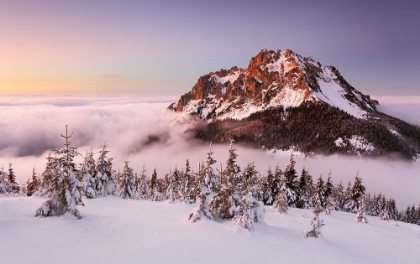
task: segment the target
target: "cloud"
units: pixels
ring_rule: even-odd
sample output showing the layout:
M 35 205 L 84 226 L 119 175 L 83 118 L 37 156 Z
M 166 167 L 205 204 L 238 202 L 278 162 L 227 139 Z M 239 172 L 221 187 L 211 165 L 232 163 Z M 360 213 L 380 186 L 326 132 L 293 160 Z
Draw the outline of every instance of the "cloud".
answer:
M 188 134 L 183 133 L 186 129 L 185 125 L 179 125 L 176 121 L 179 115 L 166 111 L 166 107 L 178 98 L 157 96 L 143 97 L 124 96 L 114 97 L 99 97 L 95 96 L 73 97 L 69 96 L 53 97 L 40 96 L 31 98 L 15 96 L 16 97 L 0 97 L 0 163 L 6 167 L 9 162 L 13 163 L 19 184 L 25 182 L 31 175 L 34 165 L 39 175 L 43 171 L 48 150 L 63 146 L 63 140 L 59 135 L 65 133 L 65 125 L 69 125 L 69 131 L 74 133 L 71 140 L 73 145 L 77 146 L 80 153 L 85 154 L 91 147 L 95 153 L 106 139 L 111 156 L 116 158 L 114 164 L 116 169 L 122 169 L 124 159 L 128 160 L 135 171 L 140 171 L 144 164 L 150 175 L 155 167 L 161 178 L 172 169 L 184 167 L 186 159 L 189 159 L 193 169 L 197 171 L 198 163 L 205 160 L 209 144 L 191 138 Z M 337 183 L 341 180 L 344 184 L 353 179 L 358 171 L 369 191 L 377 193 L 381 191 L 390 197 L 396 197 L 399 210 L 410 204 L 420 202 L 420 194 L 417 188 L 420 184 L 418 173 L 420 169 L 420 162 L 413 163 L 383 158 L 368 158 L 341 156 L 340 155 L 308 157 L 297 155 L 296 160 L 299 174 L 304 166 L 309 169 L 313 177 L 317 178 L 322 174 L 325 180 L 331 168 L 334 182 Z M 247 148 L 237 144 L 239 165 L 243 168 L 248 162 L 254 161 L 258 170 L 265 173 L 269 167 L 274 168 L 278 163 L 282 170 L 288 164 L 290 152 L 265 152 L 261 150 Z M 214 158 L 219 162 L 213 168 L 224 167 L 228 154 L 228 142 L 213 145 Z M 403 108 L 407 105 L 396 105 L 395 109 Z M 82 162 L 80 157 L 75 161 Z
M 373 96 L 373 98 L 379 101 L 380 105 L 377 107 L 378 111 L 382 112 L 391 116 L 393 116 L 412 124 L 420 126 L 420 115 L 417 113 L 420 113 L 420 96 Z

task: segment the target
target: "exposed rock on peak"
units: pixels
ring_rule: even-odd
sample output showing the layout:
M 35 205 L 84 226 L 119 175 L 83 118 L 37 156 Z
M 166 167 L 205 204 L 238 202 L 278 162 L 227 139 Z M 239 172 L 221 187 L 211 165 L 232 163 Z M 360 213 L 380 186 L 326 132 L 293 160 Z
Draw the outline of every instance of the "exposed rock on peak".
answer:
M 233 67 L 228 70 L 224 69 L 201 76 L 190 92 L 182 95 L 178 102 L 171 104 L 168 109 L 197 116 L 201 119 L 209 121 L 198 123 L 192 130 L 197 138 L 217 142 L 233 139 L 269 149 L 287 149 L 292 148 L 307 153 L 342 153 L 366 155 L 375 155 L 394 154 L 408 158 L 417 158 L 420 151 L 420 129 L 404 122 L 376 111 L 375 107 L 378 102 L 363 94 L 349 84 L 335 67 L 323 65 L 311 57 L 304 57 L 290 50 L 263 50 L 250 60 L 248 67 L 244 69 Z
M 202 119 L 243 119 L 256 112 L 273 107 L 295 107 L 300 105 L 305 101 L 321 101 L 341 109 L 356 117 L 361 118 L 366 115 L 366 111 L 375 109 L 376 102 L 358 91 L 345 81 L 337 69 L 331 66 L 323 66 L 311 57 L 303 57 L 290 50 L 270 50 L 264 49 L 250 60 L 248 67 L 244 69 L 233 67 L 228 70 L 221 70 L 201 76 L 190 92 L 183 95 L 178 102 L 171 105 L 169 109 L 179 112 L 183 111 L 192 114 L 196 114 Z

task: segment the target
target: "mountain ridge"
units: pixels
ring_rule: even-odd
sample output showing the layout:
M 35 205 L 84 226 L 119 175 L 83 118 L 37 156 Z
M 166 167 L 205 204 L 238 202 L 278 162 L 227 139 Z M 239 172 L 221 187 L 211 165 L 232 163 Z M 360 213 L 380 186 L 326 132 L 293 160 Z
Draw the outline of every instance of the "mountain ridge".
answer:
M 189 92 L 181 96 L 178 101 L 168 106 L 169 110 L 195 116 L 201 121 L 196 123 L 191 130 L 196 138 L 220 143 L 231 138 L 260 148 L 277 149 L 294 149 L 307 153 L 341 153 L 363 155 L 385 155 L 394 154 L 410 159 L 417 159 L 420 152 L 420 128 L 377 111 L 376 106 L 379 102 L 362 93 L 348 83 L 335 66 L 325 66 L 311 57 L 304 57 L 290 50 L 271 50 L 263 49 L 249 61 L 248 68 L 242 69 L 235 66 L 228 70 L 223 69 L 201 76 Z
M 169 109 L 179 112 L 183 111 L 192 114 L 196 114 L 202 119 L 243 119 L 255 112 L 261 111 L 267 108 L 280 106 L 287 107 L 295 107 L 307 100 L 328 102 L 331 106 L 339 106 L 356 116 L 365 115 L 367 110 L 374 110 L 378 102 L 363 94 L 347 83 L 336 68 L 332 66 L 323 66 L 311 57 L 303 57 L 288 49 L 284 51 L 263 49 L 260 53 L 251 59 L 247 68 L 242 69 L 235 66 L 228 70 L 223 69 L 201 76 L 190 92 L 183 95 L 178 102 L 171 105 Z M 334 93 L 334 88 L 337 92 L 342 93 L 343 97 L 337 97 Z M 344 99 L 354 105 L 346 105 Z

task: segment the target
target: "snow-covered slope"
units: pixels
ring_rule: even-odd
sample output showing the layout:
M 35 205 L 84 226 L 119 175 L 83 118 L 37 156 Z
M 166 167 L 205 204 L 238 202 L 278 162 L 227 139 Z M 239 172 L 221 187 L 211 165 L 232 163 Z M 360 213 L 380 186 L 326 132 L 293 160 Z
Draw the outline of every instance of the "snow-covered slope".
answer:
M 183 95 L 177 103 L 172 104 L 169 108 L 176 111 L 196 114 L 202 119 L 236 119 L 240 120 L 265 109 L 273 107 L 298 107 L 305 101 L 314 101 L 323 102 L 342 110 L 357 118 L 365 118 L 368 110 L 374 110 L 376 102 L 349 85 L 334 67 L 322 65 L 311 57 L 303 57 L 290 50 L 263 50 L 251 60 L 247 69 L 241 69 L 234 67 L 229 70 L 222 70 L 200 77 L 197 83 L 188 94 Z
M 372 217 L 368 218 L 369 224 L 354 223 L 355 214 L 335 212 L 330 215 L 320 214 L 326 224 L 323 229 L 324 239 L 304 238 L 303 233 L 308 229 L 312 212 L 307 210 L 289 209 L 288 214 L 280 215 L 273 209 L 266 207 L 265 224 L 256 225 L 256 230 L 252 233 L 236 227 L 233 222 L 224 222 L 204 220 L 192 224 L 184 220 L 195 205 L 175 204 L 160 202 L 125 200 L 115 197 L 100 198 L 92 200 L 85 200 L 86 208 L 79 208 L 84 217 L 80 220 L 70 217 L 34 218 L 34 212 L 45 199 L 37 197 L 0 197 L 0 254 L 2 263 L 103 263 L 279 263 L 350 263 L 390 263 L 420 264 L 420 227 L 400 222 L 395 225 L 389 221 L 382 221 Z

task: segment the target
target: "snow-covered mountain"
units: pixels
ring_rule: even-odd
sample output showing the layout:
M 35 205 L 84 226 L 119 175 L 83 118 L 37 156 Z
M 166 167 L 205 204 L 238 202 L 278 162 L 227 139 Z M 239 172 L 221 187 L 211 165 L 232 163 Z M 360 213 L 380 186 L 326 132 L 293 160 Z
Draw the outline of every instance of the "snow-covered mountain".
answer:
M 202 119 L 243 119 L 258 111 L 262 111 L 268 108 L 281 106 L 286 107 L 297 107 L 306 101 L 321 101 L 338 108 L 358 118 L 366 117 L 368 111 L 375 109 L 376 102 L 360 92 L 346 82 L 337 69 L 331 66 L 324 66 L 311 57 L 303 57 L 290 50 L 268 50 L 264 49 L 250 61 L 249 66 L 245 69 L 234 67 L 229 70 L 222 70 L 202 76 L 191 91 L 182 96 L 177 103 L 172 104 L 169 108 L 179 112 L 183 111 L 192 114 L 196 114 Z
M 207 122 L 199 122 L 191 129 L 197 138 L 217 142 L 225 141 L 231 138 L 259 147 L 271 149 L 294 149 L 307 153 L 342 153 L 364 155 L 384 155 L 394 154 L 415 160 L 420 152 L 420 129 L 376 110 L 377 101 L 362 93 L 350 85 L 335 67 L 323 65 L 311 57 L 304 57 L 290 50 L 270 50 L 264 49 L 256 56 L 252 58 L 246 70 L 234 66 L 229 70 L 219 70 L 200 77 L 189 93 L 182 95 L 178 101 L 170 105 L 167 109 L 196 117 Z M 181 115 L 185 121 L 186 115 Z

